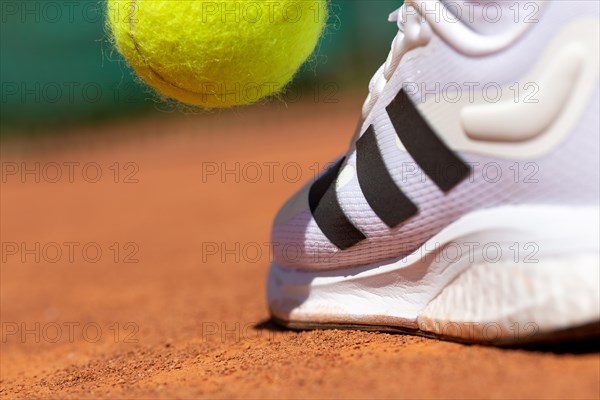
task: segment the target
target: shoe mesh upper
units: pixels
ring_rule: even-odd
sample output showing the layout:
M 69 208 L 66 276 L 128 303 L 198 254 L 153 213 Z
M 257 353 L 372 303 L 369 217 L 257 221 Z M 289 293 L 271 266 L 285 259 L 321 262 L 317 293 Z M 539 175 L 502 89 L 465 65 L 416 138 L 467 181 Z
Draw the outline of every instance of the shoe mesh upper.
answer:
M 598 88 L 582 119 L 560 146 L 544 156 L 529 160 L 504 159 L 466 152 L 456 153 L 473 168 L 470 176 L 445 194 L 421 170 L 409 153 L 398 146 L 398 138 L 385 108 L 405 83 L 410 82 L 429 89 L 426 94 L 419 90 L 409 95 L 415 105 L 434 95 L 437 81 L 442 88 L 448 83 L 481 82 L 493 82 L 504 85 L 517 81 L 534 65 L 557 27 L 584 12 L 578 7 L 563 6 L 549 8 L 541 21 L 521 40 L 504 52 L 486 57 L 470 58 L 459 54 L 437 37 L 433 37 L 429 44 L 406 55 L 363 128 L 373 125 L 383 159 L 395 183 L 419 208 L 418 214 L 394 228 L 387 227 L 370 208 L 360 188 L 356 175 L 356 151 L 352 147 L 346 156 L 344 171 L 351 179 L 337 187 L 338 200 L 346 216 L 368 238 L 346 250 L 340 250 L 326 238 L 312 217 L 307 202 L 309 186 L 305 187 L 280 213 L 273 227 L 274 259 L 278 266 L 303 269 L 332 269 L 371 264 L 408 255 L 446 226 L 470 211 L 508 204 L 598 205 L 600 176 L 599 93 Z M 438 108 L 443 112 L 443 100 Z M 443 139 L 443 132 L 437 134 Z

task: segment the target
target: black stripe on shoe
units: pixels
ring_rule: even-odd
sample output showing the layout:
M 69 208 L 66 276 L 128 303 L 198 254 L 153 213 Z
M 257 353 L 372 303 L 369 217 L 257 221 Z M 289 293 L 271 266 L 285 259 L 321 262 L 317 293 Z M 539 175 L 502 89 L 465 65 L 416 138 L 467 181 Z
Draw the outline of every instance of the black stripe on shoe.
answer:
M 450 150 L 438 137 L 413 104 L 402 88 L 395 99 L 385 108 L 399 138 L 406 149 L 419 166 L 434 182 L 444 192 L 449 191 L 467 177 L 470 172 L 470 167 Z
M 414 215 L 418 212 L 418 208 L 397 186 L 393 180 L 384 162 L 378 146 L 373 126 L 369 126 L 365 133 L 360 137 L 356 143 L 357 159 L 357 173 L 359 184 L 368 203 L 376 214 L 388 227 L 392 228 Z
M 360 231 L 348 220 L 341 207 L 336 194 L 336 182 L 339 171 L 344 161 L 344 157 L 335 164 L 332 166 L 313 183 L 309 191 L 309 204 L 312 215 L 320 229 L 331 242 L 340 249 L 344 250 L 351 247 L 367 237 Z

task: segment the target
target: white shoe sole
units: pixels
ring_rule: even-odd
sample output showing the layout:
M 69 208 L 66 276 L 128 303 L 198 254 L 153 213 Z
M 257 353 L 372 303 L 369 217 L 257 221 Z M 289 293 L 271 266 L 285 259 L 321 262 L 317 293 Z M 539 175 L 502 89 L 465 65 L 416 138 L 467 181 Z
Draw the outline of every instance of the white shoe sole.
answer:
M 409 256 L 371 265 L 328 271 L 303 271 L 271 266 L 268 281 L 268 304 L 275 320 L 294 328 L 339 327 L 370 328 L 380 330 L 397 330 L 469 342 L 516 343 L 540 340 L 553 333 L 581 326 L 591 327 L 595 336 L 600 317 L 599 208 L 543 206 L 504 206 L 470 213 L 448 226 Z

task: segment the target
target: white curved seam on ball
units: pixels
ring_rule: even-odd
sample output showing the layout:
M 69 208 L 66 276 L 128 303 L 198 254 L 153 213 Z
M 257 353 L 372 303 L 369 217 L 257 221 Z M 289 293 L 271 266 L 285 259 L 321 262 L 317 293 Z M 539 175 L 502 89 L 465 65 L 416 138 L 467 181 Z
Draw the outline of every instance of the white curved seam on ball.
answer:
M 212 95 L 216 95 L 215 93 L 211 93 L 197 92 L 179 86 L 173 83 L 166 79 L 150 65 L 146 58 L 143 54 L 140 46 L 136 40 L 135 36 L 134 27 L 135 27 L 134 20 L 134 14 L 137 2 L 137 0 L 132 0 L 129 18 L 129 26 L 130 24 L 129 35 L 134 45 L 136 51 L 141 58 L 145 66 L 157 77 L 166 84 L 171 86 L 176 89 L 181 90 L 190 94 L 198 96 Z

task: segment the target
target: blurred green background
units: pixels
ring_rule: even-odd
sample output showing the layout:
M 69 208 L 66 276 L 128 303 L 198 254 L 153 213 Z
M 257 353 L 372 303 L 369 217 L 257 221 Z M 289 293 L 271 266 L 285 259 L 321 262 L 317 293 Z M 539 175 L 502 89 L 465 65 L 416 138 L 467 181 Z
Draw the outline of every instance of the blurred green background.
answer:
M 155 111 L 159 108 L 155 95 L 138 80 L 122 58 L 111 46 L 105 27 L 105 1 L 69 0 L 60 1 L 42 0 L 1 0 L 1 44 L 0 53 L 1 101 L 0 127 L 3 133 L 7 131 L 24 133 L 39 132 L 69 124 L 82 123 Z M 340 89 L 360 85 L 366 88 L 369 78 L 385 60 L 392 40 L 397 31 L 395 24 L 387 22 L 387 15 L 403 3 L 398 0 L 330 0 L 328 27 L 311 61 L 304 65 L 292 83 L 292 87 L 323 87 L 334 84 Z

